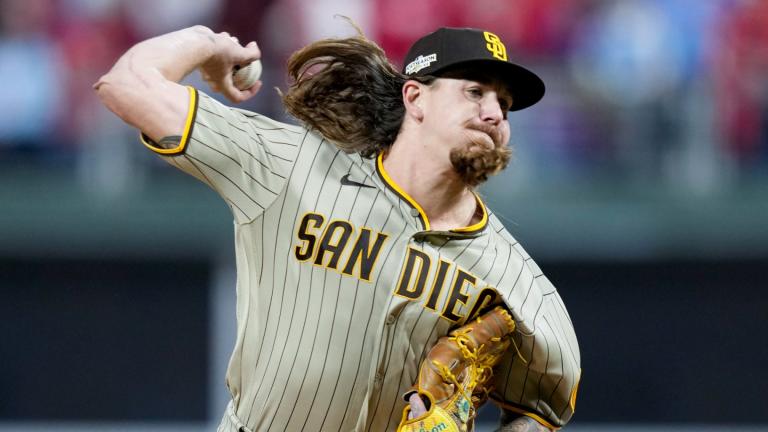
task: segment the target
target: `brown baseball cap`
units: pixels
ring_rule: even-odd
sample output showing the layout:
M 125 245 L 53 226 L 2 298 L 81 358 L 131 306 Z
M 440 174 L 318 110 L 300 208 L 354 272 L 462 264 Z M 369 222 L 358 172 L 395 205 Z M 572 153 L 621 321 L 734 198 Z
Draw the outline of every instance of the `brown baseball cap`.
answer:
M 440 73 L 460 66 L 485 70 L 497 76 L 506 83 L 514 102 L 508 111 L 517 111 L 535 104 L 545 95 L 545 85 L 539 76 L 522 66 L 509 61 L 505 45 L 497 35 L 483 30 L 471 28 L 451 28 L 443 27 L 419 39 L 411 46 L 404 60 L 403 73 L 408 76 L 440 75 Z

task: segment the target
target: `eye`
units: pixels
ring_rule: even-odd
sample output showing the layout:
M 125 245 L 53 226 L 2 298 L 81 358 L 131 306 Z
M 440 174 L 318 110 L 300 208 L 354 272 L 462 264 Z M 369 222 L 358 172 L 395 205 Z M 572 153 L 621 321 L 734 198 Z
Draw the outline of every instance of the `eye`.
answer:
M 471 87 L 467 89 L 467 93 L 473 98 L 477 99 L 482 98 L 483 94 L 483 92 L 481 88 L 477 87 Z
M 509 101 L 506 99 L 503 98 L 498 100 L 500 107 L 503 110 L 501 111 L 507 112 L 509 109 L 511 105 Z

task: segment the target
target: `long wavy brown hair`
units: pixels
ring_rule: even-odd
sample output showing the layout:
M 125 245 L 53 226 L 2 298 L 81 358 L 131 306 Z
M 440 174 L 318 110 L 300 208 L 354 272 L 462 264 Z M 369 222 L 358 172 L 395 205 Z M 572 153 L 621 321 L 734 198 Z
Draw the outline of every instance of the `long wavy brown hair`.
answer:
M 375 43 L 365 37 L 360 29 L 350 21 L 358 33 L 355 37 L 319 40 L 295 52 L 288 60 L 288 72 L 293 82 L 282 97 L 288 112 L 309 127 L 316 130 L 344 151 L 360 153 L 363 157 L 371 157 L 392 144 L 399 133 L 405 112 L 401 91 L 404 83 L 409 78 L 399 72 L 390 62 L 381 48 Z M 430 78 L 418 80 L 429 84 L 434 78 Z

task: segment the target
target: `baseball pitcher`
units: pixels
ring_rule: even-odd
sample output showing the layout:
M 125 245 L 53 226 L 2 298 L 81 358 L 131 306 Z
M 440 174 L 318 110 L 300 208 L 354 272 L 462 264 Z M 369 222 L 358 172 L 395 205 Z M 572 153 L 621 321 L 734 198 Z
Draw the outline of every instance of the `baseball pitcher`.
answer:
M 504 44 L 494 33 L 482 30 L 442 28 L 414 42 L 401 71 L 393 67 L 377 45 L 363 36 L 316 41 L 295 53 L 287 64 L 292 83 L 282 97 L 286 108 L 301 124 L 290 125 L 218 102 L 202 91 L 177 84 L 188 74 L 198 69 L 211 88 L 237 104 L 257 94 L 261 81 L 241 90 L 234 84 L 233 71 L 261 57 L 256 42 L 241 45 L 235 37 L 198 26 L 146 40 L 129 49 L 94 86 L 105 106 L 140 131 L 141 142 L 171 165 L 209 185 L 226 201 L 233 215 L 237 266 L 237 337 L 226 379 L 232 399 L 221 421 L 219 431 L 362 431 L 471 430 L 476 409 L 487 399 L 501 407 L 503 430 L 552 430 L 564 426 L 572 416 L 581 372 L 579 349 L 571 320 L 555 287 L 477 194 L 476 187 L 506 166 L 510 158 L 508 114 L 535 104 L 544 95 L 544 84 L 534 72 L 512 62 Z

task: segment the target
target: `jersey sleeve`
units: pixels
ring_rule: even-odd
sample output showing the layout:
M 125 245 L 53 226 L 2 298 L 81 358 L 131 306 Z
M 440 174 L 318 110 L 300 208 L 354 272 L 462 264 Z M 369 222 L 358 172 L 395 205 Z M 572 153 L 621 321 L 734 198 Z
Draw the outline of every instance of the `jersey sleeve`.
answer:
M 515 257 L 520 259 L 520 270 L 511 289 L 501 294 L 516 322 L 516 330 L 513 336 L 513 343 L 501 361 L 494 370 L 491 400 L 504 409 L 531 417 L 549 428 L 563 427 L 571 418 L 575 410 L 575 402 L 581 375 L 580 352 L 571 319 L 556 289 L 518 243 Z
M 204 93 L 189 86 L 189 109 L 183 134 L 174 148 L 163 148 L 142 133 L 141 140 L 144 145 L 174 166 L 206 183 L 222 197 L 230 207 L 236 220 L 241 223 L 250 222 L 260 215 L 277 197 L 287 182 L 303 142 L 309 133 L 304 128 L 279 122 L 258 114 L 226 106 Z

